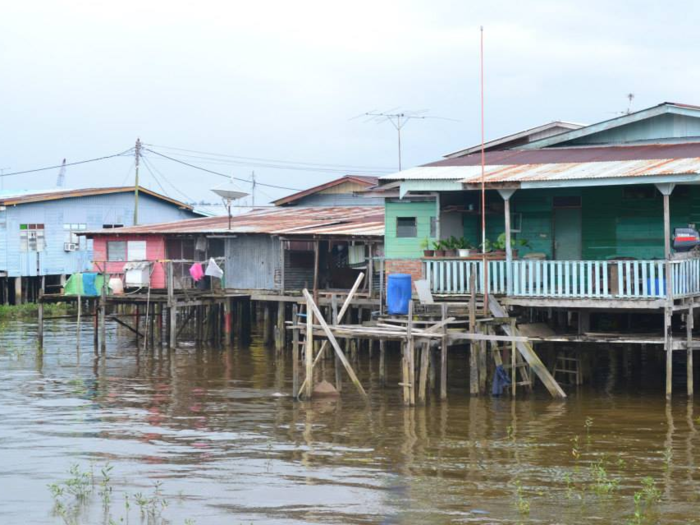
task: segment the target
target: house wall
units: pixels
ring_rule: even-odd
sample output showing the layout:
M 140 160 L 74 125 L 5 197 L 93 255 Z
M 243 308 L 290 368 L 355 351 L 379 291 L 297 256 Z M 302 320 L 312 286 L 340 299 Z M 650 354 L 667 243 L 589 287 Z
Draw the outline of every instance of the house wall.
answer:
M 527 240 L 531 247 L 519 249 L 521 255 L 531 252 L 544 252 L 550 260 L 553 256 L 554 226 L 553 216 L 554 212 L 553 200 L 555 196 L 580 196 L 582 221 L 582 260 L 603 260 L 613 257 L 633 257 L 639 259 L 663 258 L 663 202 L 660 194 L 655 188 L 651 198 L 630 198 L 622 186 L 609 187 L 538 190 L 518 190 L 512 198 L 511 209 L 513 213 L 522 214 L 522 231 L 513 234 L 513 238 Z M 672 228 L 694 224 L 700 227 L 700 188 L 693 186 L 677 186 L 670 199 Z M 464 235 L 476 245 L 480 242 L 480 214 L 468 215 L 463 215 Z M 494 240 L 505 230 L 503 213 L 487 214 L 487 239 Z M 488 192 L 487 201 L 501 199 L 496 192 Z M 633 189 L 641 186 L 629 186 Z
M 153 270 L 151 276 L 151 287 L 159 289 L 167 289 L 167 281 L 165 267 L 162 261 L 166 259 L 165 244 L 165 238 L 162 236 L 144 236 L 132 235 L 116 236 L 104 236 L 96 237 L 93 242 L 93 256 L 94 264 L 91 269 L 94 271 L 103 272 L 116 275 L 123 275 L 125 262 L 111 262 L 107 261 L 107 243 L 111 241 L 127 241 L 127 259 L 132 260 L 131 256 L 128 252 L 128 241 L 146 241 L 146 254 L 147 260 L 154 262 Z
M 320 193 L 309 195 L 292 204 L 295 206 L 312 207 L 325 206 L 379 206 L 383 205 L 383 198 L 372 198 L 355 195 L 351 193 Z
M 226 259 L 224 271 L 225 287 L 231 289 L 254 290 L 279 290 L 281 279 L 281 248 L 279 238 L 266 235 L 242 235 L 234 238 L 226 238 L 225 243 L 225 255 Z
M 405 201 L 396 202 L 387 201 L 385 205 L 385 255 L 387 259 L 417 258 L 422 256 L 421 244 L 425 238 L 432 240 L 430 236 L 430 219 L 436 216 L 436 206 L 434 201 L 421 201 L 417 202 Z M 397 238 L 396 233 L 396 223 L 398 217 L 417 217 L 417 236 L 413 238 Z
M 101 229 L 104 224 L 123 224 L 127 226 L 133 224 L 134 197 L 131 193 L 69 198 L 65 199 L 9 206 L 5 210 L 0 212 L 0 271 L 6 271 L 9 276 L 58 275 L 90 270 L 93 257 L 92 242 L 83 238 L 81 242 L 82 250 L 70 252 L 63 251 L 66 238 L 65 224 L 85 224 L 87 230 Z M 141 194 L 139 201 L 139 223 L 143 224 L 179 220 L 195 217 L 193 213 L 146 194 Z M 44 224 L 45 246 L 43 251 L 21 252 L 20 247 L 20 224 Z

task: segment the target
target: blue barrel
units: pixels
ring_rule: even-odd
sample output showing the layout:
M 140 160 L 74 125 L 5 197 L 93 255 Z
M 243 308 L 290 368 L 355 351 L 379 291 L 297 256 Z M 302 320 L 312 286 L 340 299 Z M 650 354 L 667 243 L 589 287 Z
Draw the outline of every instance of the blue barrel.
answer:
M 409 304 L 412 294 L 412 284 L 411 275 L 407 274 L 397 274 L 388 274 L 387 291 L 387 312 L 391 315 L 407 315 Z

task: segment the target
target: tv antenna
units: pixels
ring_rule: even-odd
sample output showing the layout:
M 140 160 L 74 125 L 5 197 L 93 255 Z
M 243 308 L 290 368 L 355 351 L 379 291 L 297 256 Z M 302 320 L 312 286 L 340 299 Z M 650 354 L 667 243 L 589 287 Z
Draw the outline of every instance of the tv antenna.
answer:
M 426 115 L 427 109 L 415 111 L 402 111 L 395 108 L 384 112 L 374 111 L 367 112 L 359 116 L 364 116 L 371 117 L 364 122 L 373 122 L 378 123 L 389 122 L 393 125 L 397 132 L 398 152 L 398 170 L 402 171 L 402 157 L 401 130 L 412 120 L 416 120 L 435 119 L 452 121 L 457 122 L 457 120 L 443 117 Z
M 628 105 L 627 109 L 626 114 L 631 114 L 632 104 L 635 97 L 634 93 L 628 93 L 627 96 L 628 101 Z
M 66 164 L 66 159 L 64 158 L 57 178 L 56 187 L 59 188 L 63 188 L 65 184 Z

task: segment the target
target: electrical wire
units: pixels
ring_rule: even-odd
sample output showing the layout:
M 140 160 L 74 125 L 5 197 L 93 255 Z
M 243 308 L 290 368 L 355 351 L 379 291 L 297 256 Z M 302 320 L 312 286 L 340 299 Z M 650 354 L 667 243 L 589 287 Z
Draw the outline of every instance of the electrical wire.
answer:
M 159 179 L 155 174 L 149 165 L 149 164 L 144 156 L 141 156 L 144 165 L 149 173 L 156 182 L 160 188 L 166 196 L 170 197 L 169 193 L 167 192 L 161 183 Z
M 251 181 L 249 180 L 215 171 L 180 160 L 163 154 L 145 147 L 144 150 L 154 154 L 180 164 L 205 172 L 230 179 L 248 183 Z M 292 191 L 301 191 L 301 189 L 256 182 L 256 185 L 277 189 Z
M 142 155 L 141 158 L 152 170 L 159 174 L 162 179 L 176 192 L 185 199 L 185 202 L 190 201 L 191 197 L 187 195 L 180 190 L 159 170 L 155 164 L 152 159 L 147 159 L 146 155 Z
M 27 174 L 32 173 L 49 170 L 59 169 L 63 166 L 72 166 L 84 164 L 108 159 L 126 155 L 133 152 L 134 148 L 131 148 L 123 152 L 115 154 L 91 159 L 52 166 L 22 171 L 1 174 L 0 177 L 7 177 L 17 175 Z
M 237 161 L 254 161 L 279 164 L 284 164 L 302 167 L 309 166 L 317 168 L 328 168 L 341 169 L 344 171 L 352 171 L 353 169 L 362 170 L 380 171 L 395 172 L 394 168 L 360 165 L 329 164 L 299 161 L 292 161 L 277 159 L 273 159 L 254 157 L 241 156 L 217 153 L 159 145 L 145 144 L 152 147 L 197 154 L 202 155 L 206 155 L 210 157 L 220 157 L 229 159 L 233 159 Z

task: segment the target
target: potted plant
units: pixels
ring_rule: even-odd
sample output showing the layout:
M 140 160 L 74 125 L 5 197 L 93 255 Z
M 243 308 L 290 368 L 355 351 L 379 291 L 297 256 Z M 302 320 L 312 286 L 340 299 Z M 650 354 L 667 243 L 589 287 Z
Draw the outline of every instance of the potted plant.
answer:
M 501 233 L 495 241 L 490 241 L 488 238 L 481 246 L 486 247 L 484 251 L 491 254 L 495 258 L 500 258 L 505 255 L 506 247 L 506 238 L 505 233 Z M 528 241 L 524 239 L 511 239 L 511 248 L 515 248 L 512 252 L 513 256 L 517 258 L 518 252 L 518 247 L 525 247 L 529 248 L 530 246 Z
M 457 247 L 458 241 L 455 236 L 451 236 L 451 237 L 442 241 L 445 251 L 445 257 L 456 257 L 458 253 L 458 249 Z
M 445 255 L 445 250 L 444 246 L 443 241 L 437 240 L 433 242 L 434 256 L 437 257 L 444 257 Z
M 471 243 L 463 237 L 456 240 L 455 245 L 457 249 L 459 257 L 468 257 L 473 247 Z
M 435 253 L 434 249 L 430 249 L 431 244 L 429 238 L 425 237 L 421 242 L 420 247 L 423 251 L 424 258 L 425 257 L 433 257 Z

